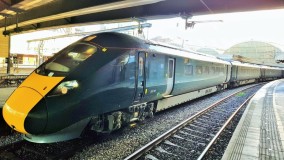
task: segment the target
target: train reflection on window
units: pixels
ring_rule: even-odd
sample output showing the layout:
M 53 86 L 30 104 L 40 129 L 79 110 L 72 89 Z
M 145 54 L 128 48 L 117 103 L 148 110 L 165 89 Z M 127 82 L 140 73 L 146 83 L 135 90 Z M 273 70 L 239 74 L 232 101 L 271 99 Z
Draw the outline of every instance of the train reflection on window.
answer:
M 95 78 L 94 83 L 94 87 L 96 90 L 105 89 L 111 89 L 111 88 L 120 86 L 125 85 L 131 88 L 130 83 L 134 85 L 135 76 L 135 55 L 133 54 L 123 54 L 109 63 L 103 66 L 94 74 Z M 97 75 L 102 75 L 100 76 L 95 76 Z
M 139 57 L 139 76 L 143 76 L 143 66 L 144 64 L 143 57 Z
M 146 57 L 145 66 L 146 79 L 147 87 L 160 86 L 166 82 L 167 78 L 165 75 L 166 75 L 168 71 L 165 68 L 167 61 L 165 61 L 166 59 L 165 55 L 157 54 L 156 53 L 154 57 L 152 53 L 148 53 L 148 56 Z
M 36 73 L 43 75 L 52 76 L 65 76 L 71 71 L 88 58 L 95 53 L 96 53 L 97 49 L 95 46 L 93 46 L 86 44 L 78 44 L 71 46 L 61 51 L 51 58 L 49 60 L 36 70 Z

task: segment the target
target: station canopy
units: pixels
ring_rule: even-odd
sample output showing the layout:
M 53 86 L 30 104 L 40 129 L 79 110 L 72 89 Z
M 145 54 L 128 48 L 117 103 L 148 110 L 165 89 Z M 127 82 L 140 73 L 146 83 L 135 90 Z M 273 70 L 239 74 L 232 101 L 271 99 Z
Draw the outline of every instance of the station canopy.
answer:
M 210 48 L 202 48 L 198 49 L 195 51 L 199 52 L 211 55 L 216 56 L 220 56 L 220 53 L 214 49 Z
M 283 57 L 284 54 L 283 49 L 282 51 L 280 47 L 277 47 L 277 44 L 272 44 L 263 42 L 255 41 L 247 41 L 249 42 L 245 42 L 237 44 L 233 46 L 226 50 L 225 50 L 224 54 L 226 55 L 226 54 L 244 57 L 250 59 L 250 61 L 255 62 L 257 62 L 261 64 L 276 65 L 279 63 L 279 60 L 277 60 L 277 57 Z
M 187 19 L 197 15 L 201 15 L 223 13 L 248 11 L 259 10 L 277 9 L 284 8 L 284 0 L 220 0 L 216 1 L 212 0 L 85 0 L 81 1 L 75 0 L 0 0 L 0 30 L 5 35 L 20 33 L 26 31 L 42 29 L 48 29 L 57 27 L 61 28 L 64 26 L 76 26 L 89 23 L 95 23 L 100 24 L 105 23 L 122 22 L 137 21 L 142 21 L 154 19 L 177 17 L 181 17 Z

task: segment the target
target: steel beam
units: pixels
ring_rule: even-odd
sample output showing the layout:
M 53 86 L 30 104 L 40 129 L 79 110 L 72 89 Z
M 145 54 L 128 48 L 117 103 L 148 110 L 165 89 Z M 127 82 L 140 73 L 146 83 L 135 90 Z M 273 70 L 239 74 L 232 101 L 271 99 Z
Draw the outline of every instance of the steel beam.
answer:
M 19 27 L 23 27 L 31 25 L 38 23 L 42 23 L 52 21 L 61 20 L 66 18 L 70 18 L 74 17 L 88 14 L 97 13 L 124 8 L 127 8 L 137 6 L 154 3 L 158 2 L 163 0 L 105 0 L 101 1 L 87 0 L 82 1 L 74 0 L 56 0 L 41 6 L 33 8 L 24 12 L 19 15 Z M 11 30 L 14 26 L 16 19 L 15 21 L 15 17 L 11 18 L 7 25 L 7 29 Z M 1 25 L 1 29 L 3 30 L 3 25 Z M 2 20 L 1 19 L 0 25 Z
M 269 9 L 284 8 L 284 0 L 238 0 L 234 1 L 222 0 L 215 1 L 211 0 L 86 0 L 82 1 L 74 0 L 55 0 L 48 3 L 28 10 L 20 14 L 19 13 L 18 26 L 24 31 L 38 29 L 56 27 L 60 27 L 68 25 L 70 26 L 79 25 L 85 23 L 99 23 L 109 21 L 128 21 L 132 17 L 149 17 L 172 16 L 177 16 L 181 14 L 197 15 L 217 13 L 238 12 L 243 11 L 256 10 Z M 7 29 L 14 33 L 14 27 L 15 29 L 16 16 L 14 16 L 8 20 Z M 0 22 L 0 27 L 3 32 L 4 26 L 4 22 L 3 18 Z M 14 3 L 19 2 L 15 0 Z

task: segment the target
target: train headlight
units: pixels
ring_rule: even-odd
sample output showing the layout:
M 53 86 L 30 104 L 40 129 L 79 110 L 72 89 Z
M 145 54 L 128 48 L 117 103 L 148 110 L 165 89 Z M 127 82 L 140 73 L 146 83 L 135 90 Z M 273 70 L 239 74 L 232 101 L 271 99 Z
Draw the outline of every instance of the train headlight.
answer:
M 57 88 L 53 90 L 49 95 L 50 96 L 57 96 L 67 94 L 69 91 L 74 89 L 78 87 L 79 85 L 77 81 L 75 80 L 71 80 L 73 81 L 67 81 L 63 82 L 56 87 Z

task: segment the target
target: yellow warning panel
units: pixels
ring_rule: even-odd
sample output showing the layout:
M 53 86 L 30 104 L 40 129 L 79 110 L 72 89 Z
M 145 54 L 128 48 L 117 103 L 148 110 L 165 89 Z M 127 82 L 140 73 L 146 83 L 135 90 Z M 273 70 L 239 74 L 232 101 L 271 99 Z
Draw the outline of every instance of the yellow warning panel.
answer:
M 37 103 L 43 98 L 39 93 L 32 89 L 23 87 L 21 88 L 17 88 L 10 97 L 5 104 L 2 112 L 4 119 L 8 125 L 19 132 L 26 134 L 28 134 L 27 133 L 24 127 L 24 122 L 28 114 Z
M 50 91 L 59 83 L 65 78 L 63 77 L 55 77 L 43 76 L 38 74 L 34 72 L 32 73 L 31 73 L 29 77 L 23 82 L 22 83 L 19 87 L 27 87 L 32 88 L 42 95 L 43 96 L 44 96 Z

